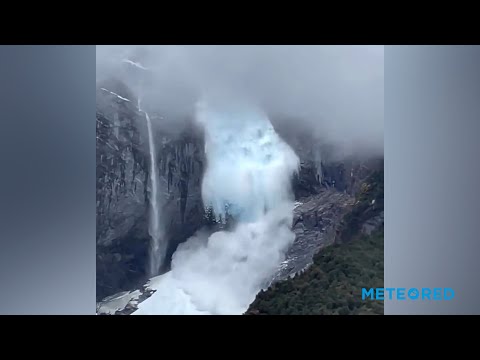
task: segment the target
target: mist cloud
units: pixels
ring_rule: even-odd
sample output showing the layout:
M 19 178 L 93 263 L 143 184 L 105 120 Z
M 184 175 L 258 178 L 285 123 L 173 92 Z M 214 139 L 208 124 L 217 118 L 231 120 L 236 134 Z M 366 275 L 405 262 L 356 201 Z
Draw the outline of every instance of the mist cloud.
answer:
M 297 46 L 293 45 L 277 46 L 246 45 L 196 46 L 141 46 L 126 45 L 122 46 L 97 46 L 97 80 L 112 76 L 119 77 L 132 87 L 137 86 L 138 76 L 132 76 L 131 65 L 128 72 L 121 60 L 128 59 L 138 62 L 147 69 L 142 86 L 143 96 L 151 108 L 172 117 L 193 116 L 195 103 L 202 97 L 242 98 L 259 106 L 269 114 L 274 124 L 282 119 L 300 124 L 306 129 L 321 138 L 337 145 L 358 149 L 364 148 L 383 153 L 384 73 L 383 46 Z

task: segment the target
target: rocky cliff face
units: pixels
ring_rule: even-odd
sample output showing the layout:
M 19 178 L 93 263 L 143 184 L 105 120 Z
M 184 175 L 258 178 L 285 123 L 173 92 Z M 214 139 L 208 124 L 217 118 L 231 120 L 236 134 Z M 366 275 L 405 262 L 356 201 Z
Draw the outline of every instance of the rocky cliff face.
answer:
M 383 169 L 383 160 L 374 158 L 364 159 L 352 156 L 339 159 L 332 147 L 327 144 L 323 144 L 314 139 L 310 133 L 304 131 L 299 127 L 290 127 L 278 127 L 278 132 L 292 147 L 301 160 L 299 174 L 293 178 L 293 188 L 297 202 L 295 207 L 292 228 L 296 236 L 294 243 L 287 253 L 285 261 L 281 264 L 270 284 L 289 278 L 302 271 L 312 264 L 314 255 L 321 249 L 338 241 L 338 228 L 346 214 L 350 212 L 355 203 L 355 196 L 362 191 L 361 187 L 365 179 L 378 169 Z M 367 233 L 384 221 L 382 215 L 365 224 L 363 232 Z
M 286 259 L 279 267 L 270 284 L 282 280 L 286 279 L 307 268 L 313 261 L 313 255 L 323 248 L 333 243 L 335 238 L 337 225 L 348 210 L 350 209 L 354 202 L 353 197 L 348 194 L 331 189 L 326 189 L 317 194 L 309 197 L 303 198 L 303 202 L 297 202 L 294 212 L 294 216 L 292 228 L 296 236 L 293 244 L 286 254 Z
M 160 190 L 163 194 L 163 200 L 161 214 L 165 217 L 164 224 L 169 245 L 167 251 L 167 259 L 169 259 L 179 244 L 187 239 L 205 223 L 205 213 L 201 197 L 201 181 L 205 165 L 203 140 L 193 131 L 185 131 L 175 138 L 169 138 L 163 135 L 163 142 L 158 151 L 158 163 L 161 183 Z
M 145 114 L 138 110 L 136 97 L 122 84 L 114 81 L 110 81 L 99 86 L 97 90 L 97 206 L 97 299 L 134 287 L 145 281 L 145 267 L 147 263 L 149 238 L 148 229 L 150 182 L 149 173 L 150 169 Z M 177 134 L 166 133 L 159 125 L 154 138 L 162 140 L 157 145 L 157 156 L 160 185 L 162 222 L 168 236 L 163 240 L 168 242 L 167 259 L 171 256 L 177 245 L 193 234 L 204 222 L 204 211 L 201 199 L 201 181 L 204 165 L 203 139 L 194 129 L 185 129 Z M 161 117 L 151 116 L 153 122 L 161 124 Z
M 318 194 L 327 189 L 333 189 L 336 191 L 343 192 L 353 196 L 358 193 L 362 180 L 364 179 L 375 170 L 380 168 L 382 160 L 370 157 L 366 158 L 358 156 L 341 156 L 336 148 L 330 144 L 322 142 L 312 135 L 312 133 L 299 126 L 295 126 L 295 121 L 286 122 L 285 120 L 280 122 L 276 129 L 282 137 L 295 151 L 301 161 L 298 175 L 293 178 L 293 188 L 296 200 Z
M 137 111 L 134 101 L 126 101 L 128 94 L 120 89 L 114 89 L 125 94 L 117 96 L 104 88 L 99 88 L 97 92 L 96 165 L 97 213 L 97 244 L 106 246 L 111 245 L 114 240 L 126 234 L 140 218 L 144 217 L 148 201 L 147 194 L 148 174 L 149 168 L 145 142 L 140 134 L 141 128 L 141 114 Z

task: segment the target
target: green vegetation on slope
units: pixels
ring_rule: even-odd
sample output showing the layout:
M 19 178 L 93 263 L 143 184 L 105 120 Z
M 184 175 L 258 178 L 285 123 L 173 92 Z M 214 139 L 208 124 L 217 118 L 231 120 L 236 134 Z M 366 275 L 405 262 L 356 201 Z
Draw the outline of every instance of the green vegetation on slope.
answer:
M 285 315 L 360 314 L 383 314 L 383 302 L 369 300 L 361 301 L 361 287 L 383 287 L 383 276 L 384 272 L 383 257 L 383 229 L 382 231 L 346 244 L 334 245 L 326 248 L 315 256 L 313 264 L 305 271 L 294 278 L 274 284 L 271 288 L 258 294 L 256 299 L 250 307 L 248 314 Z
M 379 214 L 383 209 L 383 168 L 382 171 L 372 174 L 364 184 L 354 207 L 350 213 L 346 215 L 339 227 L 336 243 L 324 249 L 315 255 L 313 264 L 305 271 L 291 279 L 273 284 L 268 290 L 259 293 L 246 314 L 285 315 L 318 315 L 337 314 L 341 315 L 356 314 L 383 314 L 383 302 L 369 300 L 361 301 L 361 288 L 383 287 L 384 279 L 384 238 L 383 227 L 370 235 L 361 235 L 360 228 L 365 221 Z

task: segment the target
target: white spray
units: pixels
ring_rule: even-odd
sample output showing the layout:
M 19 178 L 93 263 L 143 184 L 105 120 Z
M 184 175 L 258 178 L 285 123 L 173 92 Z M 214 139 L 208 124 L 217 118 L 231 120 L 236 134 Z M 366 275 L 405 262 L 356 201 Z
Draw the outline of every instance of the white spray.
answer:
M 198 107 L 197 118 L 205 126 L 207 166 L 202 185 L 202 196 L 205 204 L 212 206 L 217 216 L 224 218 L 227 213 L 236 218 L 237 224 L 233 231 L 220 231 L 208 236 L 199 232 L 178 248 L 172 259 L 172 270 L 166 274 L 153 279 L 150 286 L 157 291 L 153 296 L 141 303 L 135 314 L 243 314 L 258 292 L 270 279 L 284 258 L 285 252 L 294 240 L 294 235 L 291 230 L 293 203 L 290 186 L 291 177 L 298 167 L 298 158 L 292 150 L 275 132 L 268 118 L 259 111 L 250 107 L 240 106 L 217 107 L 213 109 L 204 104 Z

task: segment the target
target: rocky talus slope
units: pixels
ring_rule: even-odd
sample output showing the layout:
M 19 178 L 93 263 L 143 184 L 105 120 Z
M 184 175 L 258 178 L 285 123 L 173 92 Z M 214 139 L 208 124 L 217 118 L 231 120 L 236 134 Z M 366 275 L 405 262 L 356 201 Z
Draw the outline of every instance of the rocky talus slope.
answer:
M 276 282 L 264 291 L 260 292 L 246 313 L 248 315 L 314 315 L 337 314 L 341 315 L 356 314 L 383 314 L 383 302 L 371 301 L 361 301 L 361 288 L 383 287 L 384 258 L 383 223 L 384 214 L 383 205 L 383 168 L 372 174 L 367 180 L 363 182 L 352 209 L 346 213 L 341 222 L 337 224 L 333 241 L 333 245 L 321 250 L 314 255 L 312 264 L 292 278 Z

